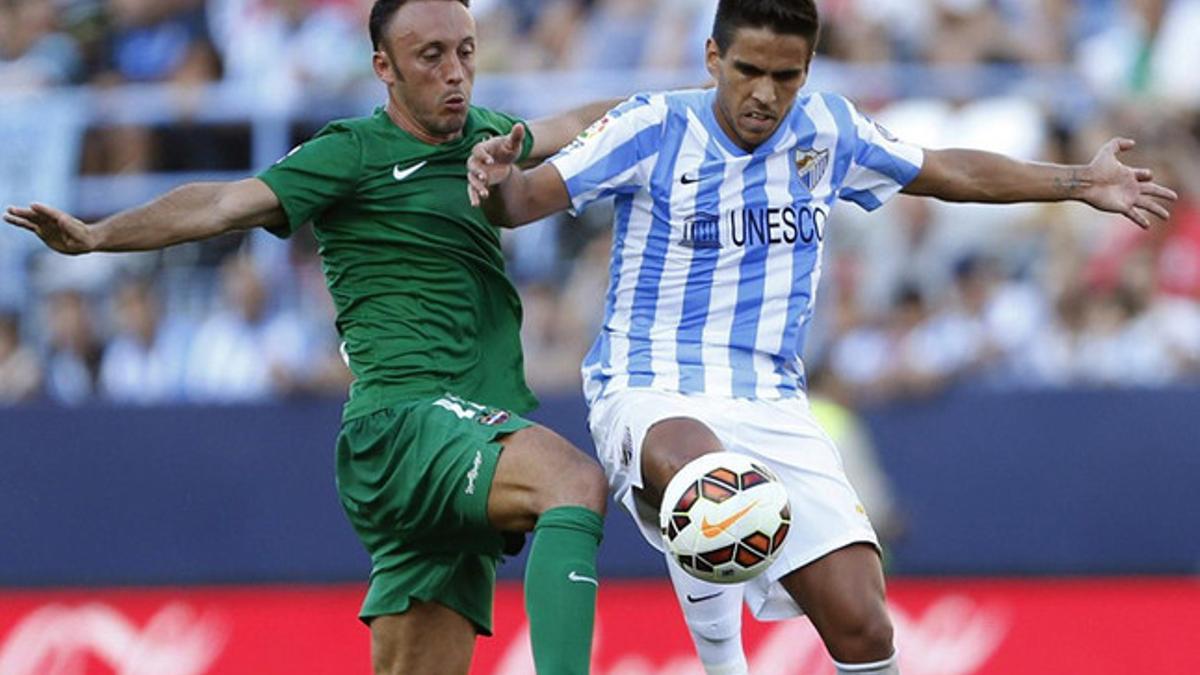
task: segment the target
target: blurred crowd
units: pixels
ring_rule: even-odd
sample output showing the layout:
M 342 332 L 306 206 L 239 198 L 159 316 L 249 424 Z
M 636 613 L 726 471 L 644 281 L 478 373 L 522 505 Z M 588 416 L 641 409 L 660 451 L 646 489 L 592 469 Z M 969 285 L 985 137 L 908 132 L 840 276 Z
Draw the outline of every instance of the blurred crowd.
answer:
M 1200 39 L 1200 0 L 825 0 L 819 58 L 832 63 L 1065 69 L 1075 75 L 1090 104 L 1068 111 L 1010 91 L 967 100 L 906 97 L 895 91 L 858 100 L 897 135 L 929 147 L 967 145 L 1034 159 L 1085 163 L 1104 140 L 1117 133 L 1140 141 L 1128 160 L 1149 166 L 1183 197 L 1170 221 L 1144 233 L 1129 223 L 1076 206 L 970 207 L 900 197 L 874 215 L 843 205 L 831 224 L 816 322 L 806 348 L 807 366 L 851 401 L 930 395 L 949 387 L 1148 387 L 1200 381 Z M 140 404 L 184 401 L 223 403 L 343 392 L 348 384 L 311 236 L 279 243 L 261 231 L 159 253 L 68 259 L 43 253 L 25 233 L 8 229 L 0 235 L 0 404 L 47 399 L 69 404 L 101 400 Z M 361 86 L 372 78 L 366 32 L 370 0 L 0 0 L 0 97 L 83 84 L 102 89 L 131 84 L 235 84 L 277 110 L 292 110 L 316 90 L 326 97 Z M 479 73 L 579 70 L 701 71 L 715 0 L 474 0 L 480 31 Z M 559 217 L 505 235 L 511 271 L 523 294 L 528 377 L 542 393 L 578 388 L 578 365 L 599 327 L 608 269 L 610 215 L 595 207 L 581 219 Z M 245 130 L 198 127 L 183 107 L 177 124 L 152 128 L 114 123 L 86 129 L 79 147 L 79 173 L 94 176 L 236 168 L 250 172 Z

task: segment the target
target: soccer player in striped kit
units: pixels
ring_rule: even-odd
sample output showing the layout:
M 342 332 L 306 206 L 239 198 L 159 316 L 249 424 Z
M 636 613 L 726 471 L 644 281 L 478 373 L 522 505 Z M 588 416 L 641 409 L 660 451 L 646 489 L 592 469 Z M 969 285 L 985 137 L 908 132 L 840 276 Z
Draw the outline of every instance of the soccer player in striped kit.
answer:
M 548 163 L 528 171 L 512 170 L 523 130 L 478 145 L 469 164 L 472 199 L 483 202 L 494 221 L 516 226 L 567 208 L 579 211 L 598 199 L 615 196 L 614 242 L 603 329 L 582 366 L 592 432 L 615 499 L 633 515 L 650 544 L 662 548 L 655 517 L 663 490 L 678 469 L 700 454 L 722 450 L 747 454 L 768 464 L 787 486 L 795 519 L 782 555 L 765 573 L 741 586 L 717 586 L 691 578 L 669 560 L 668 567 L 701 660 L 711 675 L 747 672 L 740 638 L 741 601 L 761 620 L 808 614 L 841 673 L 898 674 L 877 540 L 830 439 L 813 420 L 806 401 L 802 351 L 821 273 L 821 255 L 835 204 L 845 200 L 872 211 L 900 191 L 952 201 L 994 202 L 1078 200 L 1149 227 L 1151 216 L 1166 218 L 1175 193 L 1154 183 L 1150 171 L 1124 166 L 1116 157 L 1133 142 L 1113 139 L 1085 167 L 1026 163 L 989 153 L 966 150 L 929 151 L 901 142 L 837 94 L 802 93 L 820 26 L 813 0 L 721 0 L 705 56 L 717 89 L 639 95 L 619 106 Z

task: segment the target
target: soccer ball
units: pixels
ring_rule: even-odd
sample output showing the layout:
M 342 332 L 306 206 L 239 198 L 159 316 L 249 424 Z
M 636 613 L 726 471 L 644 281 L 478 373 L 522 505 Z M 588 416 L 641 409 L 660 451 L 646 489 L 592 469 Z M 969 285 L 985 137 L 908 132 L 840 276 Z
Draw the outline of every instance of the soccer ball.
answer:
M 785 488 L 770 470 L 761 463 L 743 455 L 727 452 L 717 452 L 703 455 L 684 466 L 672 479 L 665 490 L 660 513 L 660 527 L 667 550 L 686 572 L 702 580 L 719 583 L 735 583 L 747 581 L 764 571 L 775 559 L 782 548 L 790 526 L 790 506 Z

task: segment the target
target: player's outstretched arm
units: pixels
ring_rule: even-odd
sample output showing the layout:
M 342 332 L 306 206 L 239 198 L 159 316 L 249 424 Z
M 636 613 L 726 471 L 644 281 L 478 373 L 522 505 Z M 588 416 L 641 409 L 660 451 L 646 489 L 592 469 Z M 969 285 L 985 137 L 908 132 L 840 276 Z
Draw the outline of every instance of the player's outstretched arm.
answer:
M 522 125 L 516 125 L 508 136 L 493 138 L 476 145 L 468 162 L 468 189 L 471 205 L 482 206 L 492 224 L 505 227 L 514 227 L 537 220 L 570 207 L 571 201 L 565 184 L 557 168 L 548 162 L 526 172 L 515 166 L 526 132 Z
M 36 203 L 27 208 L 9 206 L 4 215 L 5 221 L 36 234 L 49 248 L 64 254 L 75 255 L 100 251 L 138 251 L 158 249 L 176 244 L 205 239 L 225 232 L 286 223 L 286 217 L 275 193 L 257 178 L 227 183 L 196 183 L 182 186 L 147 204 L 122 212 L 91 225 L 53 207 Z
M 1168 205 L 1178 199 L 1175 192 L 1155 182 L 1150 169 L 1130 167 L 1120 162 L 1119 155 L 1133 148 L 1134 141 L 1118 137 L 1105 144 L 1088 165 L 1061 165 L 1018 161 L 995 153 L 963 149 L 927 150 L 921 172 L 903 191 L 909 194 L 934 197 L 948 201 L 998 203 L 1071 200 L 1084 202 L 1100 210 L 1123 215 L 1143 229 L 1149 228 L 1151 215 L 1166 220 L 1169 216 Z

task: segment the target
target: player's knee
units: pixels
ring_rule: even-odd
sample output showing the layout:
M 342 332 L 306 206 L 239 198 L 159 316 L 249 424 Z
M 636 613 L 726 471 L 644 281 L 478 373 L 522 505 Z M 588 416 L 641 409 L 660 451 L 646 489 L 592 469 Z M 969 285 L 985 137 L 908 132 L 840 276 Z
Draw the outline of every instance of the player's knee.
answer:
M 882 661 L 890 657 L 894 651 L 894 628 L 886 611 L 867 611 L 846 617 L 838 622 L 832 635 L 827 636 L 827 646 L 832 656 L 838 661 L 844 663 L 858 663 Z
M 599 514 L 604 515 L 607 498 L 607 481 L 603 470 L 594 462 L 586 458 L 582 458 L 571 468 L 569 477 L 564 481 L 568 487 L 559 498 L 563 503 L 583 506 Z
M 642 473 L 644 497 L 651 506 L 657 507 L 662 495 L 670 482 L 679 471 L 690 462 L 707 453 L 720 451 L 724 449 L 707 428 L 692 420 L 678 420 L 681 426 L 686 422 L 691 424 L 682 428 L 690 430 L 699 427 L 701 431 L 696 433 L 689 439 L 678 434 L 674 437 L 661 435 L 652 442 L 648 441 L 642 447 Z
M 603 471 L 597 463 L 572 446 L 566 444 L 555 464 L 553 473 L 544 480 L 539 490 L 537 512 L 542 513 L 550 509 L 562 506 L 582 506 L 603 516 L 607 499 L 607 482 Z

